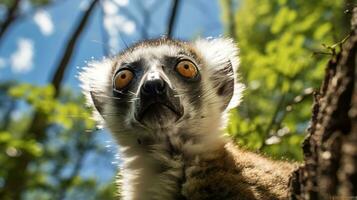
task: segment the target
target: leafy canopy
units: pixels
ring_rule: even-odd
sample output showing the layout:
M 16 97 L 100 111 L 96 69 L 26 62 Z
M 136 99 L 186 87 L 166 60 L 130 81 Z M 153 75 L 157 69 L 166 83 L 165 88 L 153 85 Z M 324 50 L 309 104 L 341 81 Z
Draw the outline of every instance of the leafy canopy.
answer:
M 235 31 L 228 31 L 237 42 L 240 49 L 241 69 L 240 67 L 241 80 L 245 83 L 247 88 L 244 94 L 242 105 L 236 110 L 232 111 L 228 131 L 239 145 L 252 150 L 260 150 L 275 158 L 286 158 L 296 160 L 302 160 L 302 155 L 300 146 L 309 123 L 312 101 L 312 91 L 320 86 L 324 73 L 324 69 L 330 56 L 323 55 L 330 53 L 328 49 L 324 48 L 323 44 L 332 45 L 343 38 L 347 27 L 343 22 L 344 18 L 342 1 L 323 0 L 319 1 L 287 0 L 248 0 L 241 2 L 233 20 L 226 14 L 231 8 L 226 4 L 233 1 L 222 0 L 223 18 L 228 28 L 235 27 Z

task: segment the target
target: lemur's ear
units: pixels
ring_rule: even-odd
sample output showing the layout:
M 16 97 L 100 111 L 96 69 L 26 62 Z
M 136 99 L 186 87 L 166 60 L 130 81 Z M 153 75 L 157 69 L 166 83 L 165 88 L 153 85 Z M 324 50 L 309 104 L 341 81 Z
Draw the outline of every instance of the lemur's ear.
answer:
M 222 98 L 223 105 L 222 110 L 235 108 L 239 104 L 242 94 L 244 88 L 243 84 L 237 82 L 237 70 L 239 65 L 238 50 L 235 43 L 232 39 L 224 38 L 218 38 L 216 39 L 203 39 L 197 40 L 195 44 L 198 51 L 201 52 L 203 57 L 206 62 L 209 74 L 214 87 L 218 96 Z
M 79 79 L 81 83 L 81 87 L 83 92 L 86 99 L 87 104 L 91 107 L 95 109 L 94 116 L 95 119 L 101 122 L 102 118 L 99 116 L 103 114 L 105 102 L 109 100 L 110 96 L 107 89 L 111 87 L 111 70 L 114 62 L 110 59 L 105 59 L 102 61 L 97 61 L 89 63 L 79 74 Z
M 104 105 L 102 101 L 101 103 L 99 96 L 96 92 L 92 91 L 90 91 L 90 94 L 93 105 L 96 110 L 101 114 L 103 113 L 103 108 L 104 110 L 103 105 Z

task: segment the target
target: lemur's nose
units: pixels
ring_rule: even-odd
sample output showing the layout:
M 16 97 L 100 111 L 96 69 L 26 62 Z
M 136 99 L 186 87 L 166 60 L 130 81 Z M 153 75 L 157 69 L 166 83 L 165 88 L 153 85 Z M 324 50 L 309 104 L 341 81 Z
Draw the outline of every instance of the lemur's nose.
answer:
M 166 90 L 166 84 L 164 80 L 158 77 L 156 78 L 150 79 L 150 78 L 146 80 L 143 84 L 141 89 L 141 93 L 145 95 L 159 95 L 164 94 L 164 93 Z

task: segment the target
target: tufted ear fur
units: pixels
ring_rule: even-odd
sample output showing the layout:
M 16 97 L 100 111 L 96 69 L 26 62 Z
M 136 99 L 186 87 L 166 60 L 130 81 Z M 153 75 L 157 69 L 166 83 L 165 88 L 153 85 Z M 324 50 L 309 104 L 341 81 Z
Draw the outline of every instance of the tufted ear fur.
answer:
M 207 66 L 210 77 L 217 95 L 221 98 L 223 103 L 222 110 L 228 110 L 238 106 L 244 89 L 244 85 L 237 82 L 237 71 L 239 64 L 238 53 L 238 49 L 236 45 L 232 39 L 224 38 L 219 38 L 215 39 L 201 39 L 196 41 L 195 45 L 198 51 L 200 51 L 202 55 L 207 62 Z
M 105 59 L 101 61 L 94 61 L 89 63 L 79 74 L 79 79 L 81 83 L 81 87 L 86 99 L 87 104 L 98 112 L 94 112 L 94 117 L 97 121 L 102 122 L 102 118 L 100 114 L 103 115 L 105 102 L 109 100 L 110 96 L 107 89 L 111 86 L 111 71 L 113 64 L 112 59 Z

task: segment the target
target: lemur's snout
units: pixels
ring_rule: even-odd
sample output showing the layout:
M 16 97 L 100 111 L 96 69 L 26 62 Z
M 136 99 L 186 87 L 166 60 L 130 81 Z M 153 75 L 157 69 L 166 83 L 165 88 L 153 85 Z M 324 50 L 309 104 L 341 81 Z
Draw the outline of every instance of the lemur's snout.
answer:
M 166 82 L 162 79 L 159 77 L 157 78 L 149 79 L 144 82 L 141 88 L 141 95 L 147 96 L 160 95 L 164 94 L 166 90 Z
M 183 110 L 179 100 L 176 96 L 174 91 L 169 85 L 162 77 L 160 73 L 154 72 L 149 72 L 143 81 L 139 89 L 139 98 L 136 102 L 136 119 L 140 122 L 148 126 L 155 126 L 155 124 L 159 124 L 162 126 L 170 122 L 175 121 L 182 116 Z

